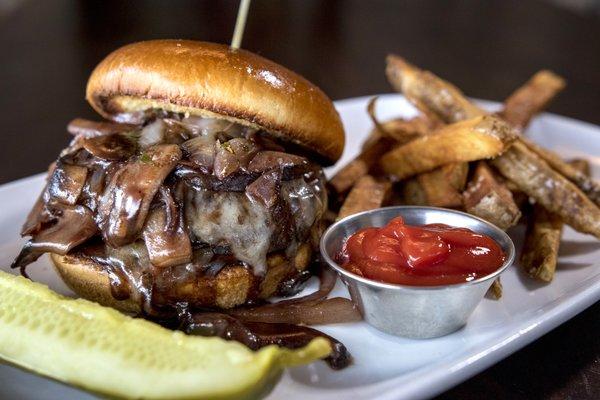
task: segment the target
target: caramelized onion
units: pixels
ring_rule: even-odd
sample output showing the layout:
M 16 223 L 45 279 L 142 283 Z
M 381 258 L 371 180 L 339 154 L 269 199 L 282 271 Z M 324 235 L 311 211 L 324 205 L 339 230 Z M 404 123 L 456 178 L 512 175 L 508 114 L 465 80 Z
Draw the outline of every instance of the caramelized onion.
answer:
M 188 161 L 181 161 L 174 172 L 175 176 L 185 181 L 187 185 L 195 189 L 202 190 L 237 192 L 244 192 L 248 186 L 259 177 L 261 173 L 243 171 L 239 170 L 224 178 L 220 179 L 213 175 L 199 170 Z M 288 171 L 282 171 L 282 181 L 288 181 L 300 178 L 304 175 L 313 171 L 313 167 L 310 163 Z
M 274 169 L 287 169 L 304 165 L 308 162 L 306 158 L 292 154 L 274 151 L 262 151 L 257 154 L 250 162 L 248 169 L 251 172 L 261 172 Z
M 85 185 L 88 172 L 87 168 L 81 166 L 65 164 L 59 160 L 54 170 L 48 183 L 48 194 L 54 199 L 62 203 L 70 205 L 75 205 Z
M 249 184 L 255 180 L 260 175 L 246 173 L 242 171 L 238 171 L 230 175 L 223 179 L 219 179 L 213 175 L 199 171 L 185 162 L 181 162 L 177 167 L 174 174 L 179 178 L 182 179 L 191 187 L 198 190 L 225 191 L 230 192 L 243 192 Z
M 281 171 L 271 171 L 263 174 L 246 188 L 246 195 L 252 200 L 258 201 L 265 206 L 269 208 L 274 207 L 278 199 L 281 186 Z
M 83 206 L 54 205 L 52 212 L 53 220 L 42 227 L 23 248 L 13 263 L 11 268 L 20 268 L 22 274 L 26 277 L 25 267 L 39 258 L 43 253 L 48 252 L 63 255 L 78 245 L 84 242 L 96 234 L 97 228 L 91 211 Z
M 45 201 L 44 197 L 46 192 L 46 187 L 39 196 L 34 205 L 30 211 L 25 222 L 22 227 L 21 231 L 21 235 L 23 236 L 36 234 L 41 229 L 42 225 L 50 220 L 51 216 L 48 212 L 45 205 Z
M 96 165 L 92 166 L 88 174 L 88 177 L 84 186 L 82 193 L 78 202 L 83 205 L 89 208 L 92 212 L 96 213 L 100 199 L 107 185 L 118 168 L 118 166 L 115 162 L 114 164 L 104 165 Z
M 228 148 L 236 157 L 241 167 L 245 169 L 247 168 L 250 161 L 257 153 L 259 150 L 258 146 L 253 142 L 247 139 L 243 138 L 234 138 L 223 144 L 228 146 Z
M 279 144 L 274 140 L 272 138 L 268 137 L 260 132 L 254 132 L 246 136 L 251 140 L 257 144 L 261 149 L 271 151 L 281 152 L 285 152 L 285 148 Z
M 161 187 L 160 194 L 162 204 L 150 211 L 143 230 L 143 236 L 149 255 L 150 261 L 154 266 L 161 267 L 167 267 L 181 264 L 189 262 L 192 256 L 191 244 L 188 233 L 184 230 L 183 215 L 183 210 L 174 201 L 168 188 Z
M 304 302 L 317 301 L 325 299 L 333 289 L 337 281 L 337 274 L 330 268 L 319 263 L 319 277 L 319 286 L 318 290 L 307 295 L 291 299 L 283 300 L 276 304 L 285 305 Z
M 234 340 L 242 343 L 251 349 L 255 350 L 268 345 L 276 345 L 293 349 L 305 346 L 313 339 L 317 337 L 323 337 L 331 342 L 332 352 L 324 359 L 332 369 L 341 369 L 346 367 L 351 363 L 352 357 L 343 344 L 334 338 L 314 329 L 290 324 L 278 323 L 274 324 L 270 323 L 250 322 L 242 321 L 227 315 L 219 313 L 199 313 L 191 314 L 183 313 L 182 318 L 182 328 L 186 333 L 204 336 L 218 336 L 226 340 Z
M 215 139 L 213 135 L 202 135 L 193 138 L 187 141 L 182 144 L 182 149 L 187 159 L 191 161 L 195 165 L 201 168 L 202 171 L 206 173 L 212 173 L 216 150 L 215 147 Z
M 106 242 L 115 247 L 130 243 L 138 236 L 142 229 L 147 216 L 150 204 L 162 183 L 181 158 L 181 151 L 177 145 L 157 145 L 148 149 L 135 160 L 130 161 L 115 173 L 104 196 L 100 200 L 99 210 L 101 218 L 101 226 L 103 235 Z
M 291 324 L 314 325 L 353 322 L 363 320 L 355 304 L 347 298 L 336 297 L 328 299 L 287 304 L 281 304 L 277 303 L 251 308 L 241 308 L 232 310 L 230 314 L 245 321 L 272 323 L 286 323 Z
M 279 302 L 256 307 L 232 309 L 229 314 L 246 321 L 270 323 L 280 323 L 314 325 L 360 321 L 362 318 L 355 304 L 349 299 L 337 297 L 328 299 L 326 297 L 334 287 L 336 280 L 336 274 L 324 267 L 321 272 L 319 289 L 311 294 L 295 299 L 284 300 Z
M 131 131 L 137 129 L 136 125 L 112 122 L 107 121 L 99 122 L 84 119 L 80 118 L 76 118 L 69 123 L 66 130 L 73 135 L 80 135 L 86 137 L 91 137 Z
M 216 142 L 216 150 L 213 168 L 214 172 L 218 179 L 223 179 L 241 169 L 246 170 L 251 159 L 255 156 L 258 151 L 258 147 L 252 142 L 243 138 L 234 138 L 223 143 Z
M 227 142 L 220 144 L 222 143 L 217 142 L 216 147 L 215 157 L 213 167 L 214 175 L 220 180 L 226 178 L 234 173 L 240 169 L 240 164 L 238 159 L 229 147 L 228 148 Z
M 83 139 L 81 142 L 81 146 L 94 156 L 106 160 L 123 160 L 132 156 L 136 149 L 136 143 L 131 138 L 119 133 L 97 136 Z

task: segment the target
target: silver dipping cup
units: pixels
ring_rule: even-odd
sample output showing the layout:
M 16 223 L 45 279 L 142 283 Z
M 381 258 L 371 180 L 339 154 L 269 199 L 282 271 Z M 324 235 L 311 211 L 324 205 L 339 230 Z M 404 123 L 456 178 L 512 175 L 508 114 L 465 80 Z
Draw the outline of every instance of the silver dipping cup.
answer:
M 424 339 L 446 335 L 462 328 L 493 282 L 514 260 L 515 250 L 513 242 L 505 232 L 483 219 L 461 212 L 443 208 L 412 206 L 397 206 L 377 209 L 356 214 L 343 219 L 330 226 L 321 238 L 320 247 L 323 258 L 339 275 L 348 288 L 352 299 L 357 305 L 366 322 L 378 329 L 389 334 L 406 337 Z M 500 268 L 491 274 L 469 282 L 436 286 L 413 286 L 383 283 L 365 278 L 349 272 L 336 263 L 336 256 L 340 253 L 347 238 L 360 229 L 368 227 L 382 227 L 396 216 L 401 216 L 407 225 L 422 225 L 434 223 L 441 223 L 456 227 L 468 228 L 478 233 L 488 235 L 498 243 L 506 255 L 506 260 Z

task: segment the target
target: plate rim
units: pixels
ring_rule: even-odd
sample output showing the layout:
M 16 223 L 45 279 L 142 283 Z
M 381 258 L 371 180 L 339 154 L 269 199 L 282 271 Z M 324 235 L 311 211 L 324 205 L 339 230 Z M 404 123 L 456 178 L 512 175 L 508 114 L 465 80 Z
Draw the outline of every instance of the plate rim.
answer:
M 427 366 L 380 381 L 356 387 L 327 388 L 331 395 L 327 397 L 356 393 L 362 398 L 390 399 L 405 398 L 417 399 L 434 396 L 445 391 L 497 363 L 565 322 L 600 300 L 600 281 L 600 272 L 586 285 L 582 280 L 583 290 L 579 285 L 575 293 L 568 292 L 554 300 L 544 303 L 541 314 L 526 318 L 517 324 L 518 328 L 495 335 L 491 340 L 496 344 L 490 348 L 469 351 L 453 356 L 448 360 L 437 361 Z M 339 114 L 344 107 L 359 103 L 366 104 L 370 98 L 377 96 L 383 101 L 396 101 L 400 99 L 406 100 L 402 95 L 394 93 L 375 94 L 336 100 L 334 103 Z M 584 121 L 552 113 L 544 112 L 537 117 L 546 119 L 551 124 L 564 122 L 597 131 L 600 138 L 600 126 Z M 0 184 L 0 194 L 26 187 L 44 177 L 45 173 L 40 173 Z M 287 388 L 293 391 L 300 390 L 310 394 L 313 389 L 322 394 L 325 388 L 308 386 L 299 381 L 287 379 L 287 383 L 293 384 Z M 502 103 L 479 99 L 472 99 L 485 107 L 498 108 Z M 283 382 L 280 382 L 267 398 L 272 399 Z M 31 203 L 36 199 L 30 199 Z
M 564 299 L 565 295 L 544 304 L 543 311 L 537 316 L 528 318 L 518 324 L 518 328 L 494 337 L 495 345 L 485 350 L 467 352 L 447 361 L 435 362 L 432 367 L 422 367 L 414 371 L 377 382 L 361 386 L 360 398 L 371 398 L 381 400 L 404 398 L 411 399 L 429 398 L 444 392 L 492 366 L 569 320 L 600 300 L 600 279 L 597 279 L 586 287 L 574 294 L 566 294 L 567 299 L 552 306 L 557 300 Z M 336 100 L 334 103 L 338 112 L 342 114 L 340 109 L 359 102 L 365 104 L 374 97 L 378 97 L 382 101 L 408 101 L 403 95 L 396 93 L 383 93 Z M 600 137 L 600 126 L 595 124 L 548 112 L 541 112 L 535 118 L 543 119 L 552 124 L 564 122 L 597 131 Z M 469 98 L 487 109 L 499 109 L 503 103 L 485 99 Z M 355 391 L 357 388 L 352 387 L 335 393 Z M 421 375 L 428 377 L 422 380 Z M 600 276 L 600 271 L 596 276 Z

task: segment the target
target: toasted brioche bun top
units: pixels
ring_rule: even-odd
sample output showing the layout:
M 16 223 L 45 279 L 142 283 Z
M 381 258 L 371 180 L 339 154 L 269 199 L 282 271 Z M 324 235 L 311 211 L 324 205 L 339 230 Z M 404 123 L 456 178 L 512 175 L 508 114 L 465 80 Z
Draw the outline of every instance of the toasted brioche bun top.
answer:
M 293 142 L 321 156 L 321 162 L 332 163 L 338 160 L 344 148 L 344 133 L 341 121 L 330 99 L 317 87 L 299 75 L 273 62 L 245 50 L 234 50 L 227 46 L 213 43 L 184 40 L 155 40 L 130 44 L 111 53 L 96 67 L 88 81 L 86 98 L 95 110 L 107 119 L 118 119 L 120 114 L 157 109 L 199 116 L 223 118 L 238 123 L 262 129 L 281 139 Z

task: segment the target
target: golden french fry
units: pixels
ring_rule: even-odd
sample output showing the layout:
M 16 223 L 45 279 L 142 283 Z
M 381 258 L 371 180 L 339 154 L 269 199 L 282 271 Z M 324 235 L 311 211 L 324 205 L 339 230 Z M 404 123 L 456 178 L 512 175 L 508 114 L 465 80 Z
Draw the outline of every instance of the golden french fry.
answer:
M 501 114 L 503 118 L 514 126 L 522 129 L 526 127 L 533 116 L 543 110 L 565 86 L 564 79 L 550 71 L 543 70 L 538 72 L 528 81 L 509 96 L 504 104 L 504 109 Z
M 503 288 L 501 282 L 500 277 L 499 277 L 494 280 L 494 281 L 488 290 L 487 294 L 493 298 L 493 299 L 498 300 L 502 297 Z
M 402 92 L 413 105 L 433 120 L 440 120 L 446 123 L 451 123 L 487 114 L 487 112 L 471 103 L 460 90 L 450 83 L 443 80 L 430 72 L 421 70 L 397 55 L 388 55 L 386 73 L 388 80 L 395 90 Z
M 376 116 L 375 109 L 375 104 L 378 98 L 374 97 L 368 102 L 367 111 L 375 127 L 373 134 L 377 133 L 381 135 L 397 141 L 397 144 L 404 144 L 419 136 L 428 134 L 434 129 L 435 125 L 434 123 L 423 116 L 418 116 L 411 119 L 398 118 L 383 122 L 380 122 Z
M 487 114 L 486 111 L 470 102 L 458 88 L 431 73 L 423 71 L 396 56 L 388 56 L 387 63 L 387 75 L 394 88 L 402 92 L 417 108 L 446 122 L 454 122 L 469 118 Z M 476 212 L 495 220 L 495 223 L 505 226 L 511 225 L 520 217 L 520 212 L 508 190 L 502 182 L 494 181 L 494 184 L 484 185 L 477 191 L 478 201 L 483 200 L 483 204 L 471 203 L 471 207 L 475 207 Z M 499 211 L 500 218 L 496 218 L 493 210 Z
M 430 171 L 442 165 L 459 162 L 466 162 L 489 158 L 501 154 L 516 137 L 514 130 L 505 122 L 495 116 L 485 115 L 442 127 L 432 134 L 418 138 L 383 155 L 380 164 L 384 172 L 394 175 L 400 179 L 404 179 L 420 173 Z
M 568 166 L 569 165 L 577 170 L 577 171 L 582 173 L 588 176 L 591 174 L 591 167 L 589 161 L 585 159 L 573 159 L 569 161 L 568 162 Z
M 404 182 L 403 183 L 403 203 L 411 205 L 424 205 L 442 207 L 457 208 L 462 206 L 462 192 L 465 186 L 468 172 L 468 163 L 455 163 L 443 166 L 432 171 L 420 174 Z
M 536 204 L 533 208 L 533 214 L 529 221 L 523 249 L 521 257 L 521 265 L 527 274 L 533 277 L 549 283 L 553 279 L 557 264 L 560 240 L 564 223 L 562 218 L 555 214 L 548 212 L 543 206 Z M 589 174 L 589 164 L 586 160 L 579 159 L 569 162 L 570 166 L 585 174 Z
M 518 185 L 520 189 L 549 211 L 562 217 L 564 221 L 575 229 L 583 233 L 588 233 L 600 238 L 600 210 L 580 189 L 559 173 L 554 170 L 541 158 L 520 141 L 515 141 L 505 153 L 494 159 L 492 163 L 499 171 L 504 176 Z
M 361 177 L 351 190 L 341 208 L 337 218 L 338 220 L 350 215 L 369 210 L 381 207 L 389 195 L 391 184 L 388 180 L 377 180 L 369 175 Z
M 352 161 L 337 172 L 331 179 L 329 183 L 338 195 L 343 195 L 348 192 L 357 181 L 362 177 L 368 174 L 383 154 L 391 148 L 396 143 L 392 140 L 384 137 L 377 137 Z
M 485 162 L 479 162 L 476 167 L 471 180 L 468 185 L 467 190 L 463 193 L 464 207 L 467 212 L 480 217 L 494 224 L 504 230 L 517 224 L 521 216 L 521 213 L 513 198 L 511 191 L 507 189 L 505 185 L 500 184 L 492 171 Z
M 541 158 L 555 170 L 564 176 L 572 182 L 598 206 L 600 207 L 600 183 L 592 178 L 587 174 L 564 161 L 562 158 L 552 151 L 544 148 L 523 137 L 520 140 L 524 142 L 527 147 Z
M 375 115 L 374 107 L 377 96 L 369 101 L 368 112 L 376 128 L 371 133 L 363 145 L 361 154 L 351 162 L 345 166 L 330 180 L 330 184 L 337 194 L 343 197 L 361 177 L 369 173 L 381 156 L 391 148 L 399 144 L 407 143 L 417 136 L 429 133 L 433 126 L 432 122 L 421 116 L 413 118 L 409 120 L 399 118 L 384 122 L 379 122 Z
M 382 138 L 382 134 L 376 129 L 373 129 L 362 144 L 361 149 L 361 153 L 365 151 Z

